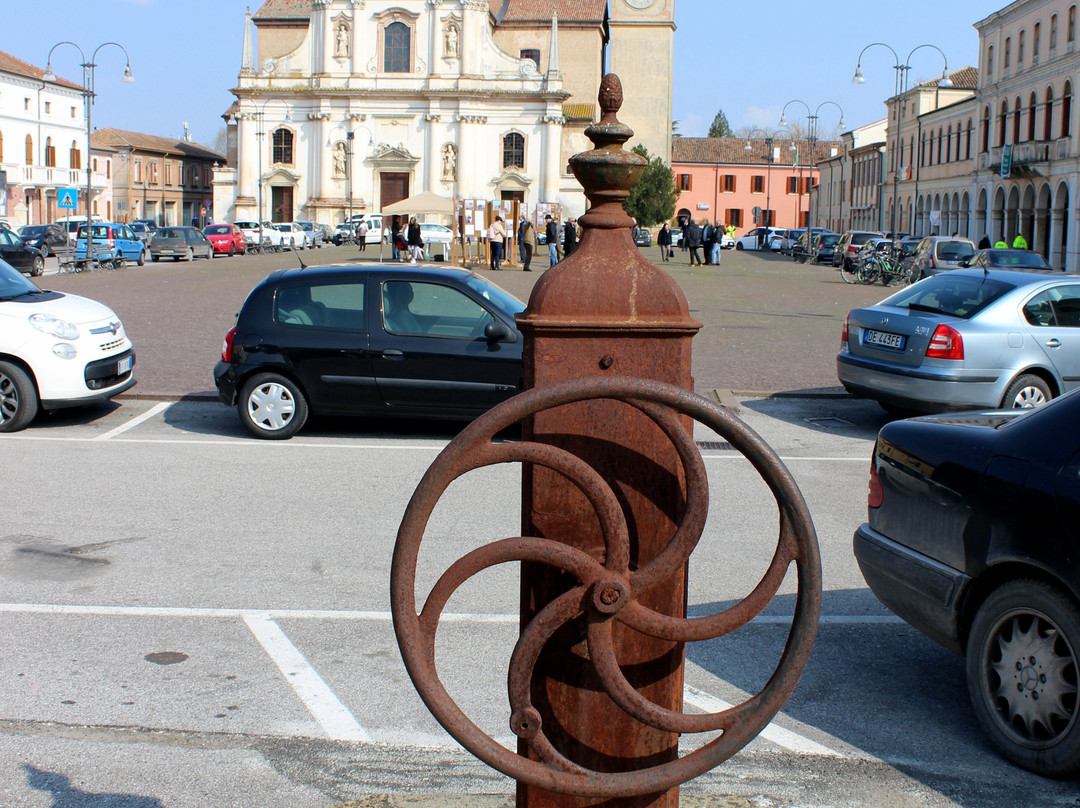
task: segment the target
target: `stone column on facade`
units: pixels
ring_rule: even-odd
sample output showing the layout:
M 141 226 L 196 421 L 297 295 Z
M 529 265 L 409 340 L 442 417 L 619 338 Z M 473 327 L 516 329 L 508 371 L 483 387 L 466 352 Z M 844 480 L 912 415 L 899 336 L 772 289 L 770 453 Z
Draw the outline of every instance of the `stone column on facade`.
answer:
M 1032 251 L 1042 255 L 1046 255 L 1046 249 L 1049 243 L 1047 239 L 1048 219 L 1046 211 L 1040 210 L 1037 208 L 1033 211 L 1032 220 L 1032 226 L 1031 239 L 1028 245 Z
M 238 154 L 238 177 L 237 196 L 258 198 L 254 177 L 258 163 L 258 156 L 254 149 L 249 151 L 250 142 L 257 142 L 255 121 L 246 115 L 236 115 Z
M 561 116 L 549 113 L 542 118 L 543 128 L 542 161 L 543 168 L 540 189 L 540 202 L 555 202 L 559 201 L 560 180 L 562 161 L 562 120 Z
M 350 7 L 352 11 L 350 23 L 349 71 L 352 76 L 362 72 L 363 63 L 361 50 L 362 40 L 361 31 L 362 27 L 359 23 L 359 12 L 364 8 L 365 0 L 350 0 Z
M 429 111 L 424 117 L 425 125 L 426 150 L 425 163 L 425 190 L 441 195 L 442 159 L 440 142 L 442 138 L 441 115 L 436 111 Z
M 473 185 L 477 169 L 474 163 L 473 152 L 475 141 L 474 126 L 472 122 L 475 117 L 468 114 L 459 114 L 457 124 L 457 155 L 456 162 L 457 192 L 460 197 L 468 199 L 476 198 L 476 190 Z
M 1006 239 L 1005 228 L 1004 212 L 1002 209 L 994 208 L 991 211 L 992 225 L 990 237 L 992 243 Z
M 1049 256 L 1048 261 L 1053 268 L 1067 269 L 1069 265 L 1066 261 L 1066 255 L 1062 248 L 1061 237 L 1065 223 L 1066 211 L 1060 208 L 1054 208 L 1051 213 L 1051 223 L 1047 236 L 1049 248 Z M 1075 228 L 1071 228 L 1067 238 L 1070 242 L 1075 243 L 1074 236 Z M 1077 215 L 1080 216 L 1080 210 Z
M 428 56 L 429 74 L 433 76 L 442 73 L 442 54 L 440 46 L 442 42 L 442 29 L 439 12 L 443 0 L 428 0 L 428 5 L 431 11 L 428 17 L 430 22 L 428 40 Z
M 490 9 L 486 0 L 463 0 L 462 5 L 463 17 L 459 52 L 461 56 L 461 71 L 464 76 L 481 76 L 483 72 L 482 67 L 482 59 L 483 39 L 481 26 L 488 25 L 487 19 Z

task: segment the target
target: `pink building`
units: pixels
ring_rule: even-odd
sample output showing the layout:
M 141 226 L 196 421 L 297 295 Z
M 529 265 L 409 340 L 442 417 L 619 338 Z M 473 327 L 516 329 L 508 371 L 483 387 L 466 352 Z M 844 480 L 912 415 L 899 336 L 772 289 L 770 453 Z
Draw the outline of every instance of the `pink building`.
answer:
M 816 142 L 812 162 L 807 140 L 793 141 L 781 138 L 751 139 L 732 138 L 674 138 L 672 150 L 672 170 L 676 185 L 681 191 L 676 208 L 678 216 L 689 216 L 697 220 L 707 219 L 735 226 L 739 234 L 759 224 L 789 228 L 806 226 L 808 221 L 809 190 L 818 180 L 817 163 L 839 152 L 842 144 L 835 142 Z

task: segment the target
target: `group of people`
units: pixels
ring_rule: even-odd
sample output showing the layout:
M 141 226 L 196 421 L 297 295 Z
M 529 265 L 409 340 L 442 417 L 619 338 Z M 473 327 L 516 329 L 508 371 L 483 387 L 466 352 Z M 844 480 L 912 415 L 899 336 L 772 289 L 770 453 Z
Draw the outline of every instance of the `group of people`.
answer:
M 396 216 L 392 218 L 390 228 L 391 232 L 392 260 L 408 260 L 411 264 L 424 259 L 424 246 L 421 228 L 415 217 L 410 218 L 407 226 L 403 228 L 401 219 Z M 360 250 L 364 250 L 364 240 L 360 241 Z
M 682 228 L 682 249 L 689 252 L 689 265 L 720 265 L 722 238 L 725 232 L 723 227 L 718 224 L 714 225 L 705 217 L 699 225 L 694 219 L 688 218 Z M 672 234 L 668 224 L 664 223 L 657 237 L 657 243 L 660 248 L 662 261 L 672 261 Z M 704 258 L 699 254 L 699 250 L 703 250 Z
M 1014 239 L 1012 245 L 1012 249 L 1023 250 L 1028 250 L 1028 243 L 1022 234 L 1018 233 Z M 984 234 L 978 243 L 977 248 L 981 250 L 991 248 L 991 243 L 989 236 Z M 1009 244 L 1002 238 L 992 245 L 993 249 L 1007 249 Z

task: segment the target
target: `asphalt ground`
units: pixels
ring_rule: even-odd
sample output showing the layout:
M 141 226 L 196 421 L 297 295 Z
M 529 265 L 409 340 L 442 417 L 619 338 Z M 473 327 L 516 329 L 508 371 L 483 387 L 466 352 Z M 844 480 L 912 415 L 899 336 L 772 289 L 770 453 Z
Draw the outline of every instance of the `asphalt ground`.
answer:
M 693 345 L 693 372 L 698 393 L 815 395 L 844 393 L 836 381 L 835 360 L 843 318 L 851 308 L 875 303 L 889 293 L 883 287 L 846 285 L 833 267 L 798 264 L 781 255 L 725 251 L 719 266 L 690 267 L 684 252 L 676 251 L 673 261 L 661 264 L 658 247 L 644 248 L 642 253 L 674 278 L 686 295 L 692 315 L 704 324 Z M 215 258 L 211 261 L 147 263 L 144 267 L 129 265 L 117 270 L 63 275 L 47 274 L 38 280 L 41 287 L 82 295 L 107 303 L 121 318 L 137 352 L 136 386 L 121 398 L 174 400 L 190 396 L 215 397 L 211 371 L 220 353 L 222 341 L 250 289 L 270 272 L 289 266 L 378 261 L 379 253 L 370 247 L 362 255 L 354 246 L 330 247 L 296 253 Z M 542 271 L 524 272 L 512 264 L 497 273 L 480 267 L 476 270 L 526 302 Z M 546 256 L 540 256 L 533 268 L 546 267 Z

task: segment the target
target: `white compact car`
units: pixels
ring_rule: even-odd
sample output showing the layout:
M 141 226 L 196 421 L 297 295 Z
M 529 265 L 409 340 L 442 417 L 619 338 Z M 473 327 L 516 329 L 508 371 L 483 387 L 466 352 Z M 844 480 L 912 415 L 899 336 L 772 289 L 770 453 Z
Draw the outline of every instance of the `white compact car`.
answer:
M 119 318 L 110 308 L 96 301 L 72 295 L 42 290 L 7 263 L 0 260 L 0 432 L 11 432 L 26 428 L 40 409 L 50 410 L 84 405 L 108 399 L 134 386 L 133 370 L 135 353 Z

